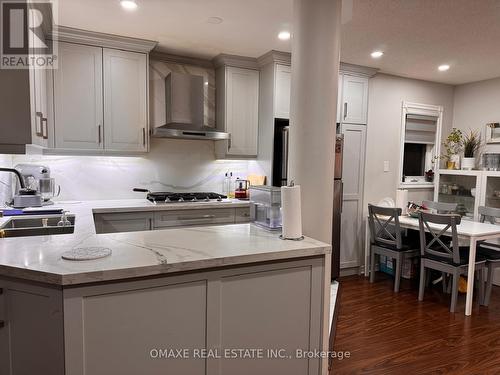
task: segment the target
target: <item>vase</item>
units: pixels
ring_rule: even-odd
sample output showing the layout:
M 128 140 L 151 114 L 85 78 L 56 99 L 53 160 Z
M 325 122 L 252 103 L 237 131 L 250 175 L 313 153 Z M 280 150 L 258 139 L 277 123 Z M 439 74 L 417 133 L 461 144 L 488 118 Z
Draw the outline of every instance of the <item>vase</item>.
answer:
M 447 161 L 447 162 L 446 166 L 448 170 L 454 170 L 455 168 L 455 162 L 453 161 Z
M 475 166 L 475 158 L 473 157 L 463 157 L 461 163 L 461 169 L 464 170 L 473 170 Z
M 460 156 L 457 154 L 450 156 L 450 161 L 455 163 L 454 169 L 460 169 Z

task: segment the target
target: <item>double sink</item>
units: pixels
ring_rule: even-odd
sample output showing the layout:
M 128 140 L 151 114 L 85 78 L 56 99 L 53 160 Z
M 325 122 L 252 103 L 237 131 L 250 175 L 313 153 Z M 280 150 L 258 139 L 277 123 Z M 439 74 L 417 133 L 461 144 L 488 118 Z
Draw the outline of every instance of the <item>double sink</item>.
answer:
M 4 225 L 0 229 L 0 237 L 14 237 L 37 236 L 63 234 L 69 234 L 74 232 L 75 219 L 75 215 L 66 214 L 66 221 L 64 225 L 63 224 L 61 215 L 35 216 L 37 217 L 25 216 L 14 216 Z

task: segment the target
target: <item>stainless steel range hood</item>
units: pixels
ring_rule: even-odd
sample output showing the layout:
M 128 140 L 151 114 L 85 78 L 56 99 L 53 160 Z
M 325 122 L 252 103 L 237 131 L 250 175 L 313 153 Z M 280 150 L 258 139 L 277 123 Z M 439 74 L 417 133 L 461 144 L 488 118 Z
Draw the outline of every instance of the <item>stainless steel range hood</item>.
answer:
M 154 128 L 152 134 L 153 137 L 192 139 L 225 140 L 230 138 L 230 134 L 204 125 L 204 81 L 202 76 L 170 72 L 165 80 L 166 108 L 166 124 L 162 126 Z

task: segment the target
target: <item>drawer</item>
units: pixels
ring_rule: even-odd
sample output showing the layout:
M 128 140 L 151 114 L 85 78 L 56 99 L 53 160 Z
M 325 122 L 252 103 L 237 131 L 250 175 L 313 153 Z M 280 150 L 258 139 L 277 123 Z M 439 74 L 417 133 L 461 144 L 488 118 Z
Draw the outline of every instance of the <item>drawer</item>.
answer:
M 188 210 L 168 211 L 154 212 L 154 228 L 159 228 L 196 225 L 210 225 L 234 223 L 235 221 L 235 212 L 234 208 L 226 208 L 222 209 L 206 209 Z
M 248 207 L 243 207 L 239 208 L 236 208 L 235 211 L 235 223 L 243 223 L 250 222 L 250 208 Z
M 124 232 L 143 231 L 152 230 L 153 215 L 151 213 L 141 212 L 129 212 L 125 213 L 97 214 L 94 214 L 94 218 L 96 233 L 115 233 Z

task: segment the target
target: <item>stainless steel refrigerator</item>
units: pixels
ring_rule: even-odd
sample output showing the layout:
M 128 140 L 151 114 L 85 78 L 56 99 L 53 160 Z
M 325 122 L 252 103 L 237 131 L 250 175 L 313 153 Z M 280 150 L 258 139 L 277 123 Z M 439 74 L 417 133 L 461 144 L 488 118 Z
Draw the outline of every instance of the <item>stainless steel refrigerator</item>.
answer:
M 336 134 L 335 151 L 334 174 L 334 192 L 332 232 L 332 256 L 331 279 L 334 280 L 338 279 L 340 272 L 340 245 L 341 239 L 341 219 L 343 200 L 343 187 L 342 176 L 343 154 L 344 139 L 342 134 Z

